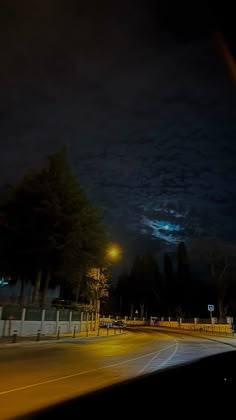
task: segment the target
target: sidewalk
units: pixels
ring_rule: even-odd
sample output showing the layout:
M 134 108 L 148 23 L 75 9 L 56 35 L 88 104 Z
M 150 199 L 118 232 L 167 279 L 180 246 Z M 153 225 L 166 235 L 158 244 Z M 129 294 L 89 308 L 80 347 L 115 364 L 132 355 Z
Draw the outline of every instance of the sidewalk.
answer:
M 95 330 L 84 331 L 74 334 L 73 332 L 47 335 L 33 335 L 21 337 L 19 336 L 14 337 L 13 335 L 9 337 L 0 337 L 0 348 L 12 347 L 13 348 L 17 347 L 21 347 L 25 345 L 32 344 L 39 345 L 43 343 L 47 343 L 70 342 L 76 341 L 79 339 L 100 338 L 107 338 L 125 334 L 127 332 L 126 330 L 110 328 L 100 328 Z

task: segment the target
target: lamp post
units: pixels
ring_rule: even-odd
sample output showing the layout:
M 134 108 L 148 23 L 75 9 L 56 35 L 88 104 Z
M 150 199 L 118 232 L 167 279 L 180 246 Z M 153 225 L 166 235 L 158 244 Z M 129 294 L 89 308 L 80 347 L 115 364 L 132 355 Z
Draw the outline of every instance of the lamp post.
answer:
M 95 318 L 94 329 L 95 331 L 98 326 L 98 335 L 99 335 L 100 313 L 100 299 L 102 288 L 102 281 L 105 281 L 105 277 L 101 279 L 101 276 L 105 276 L 104 275 L 102 267 L 98 266 L 99 267 L 89 269 L 88 274 L 88 276 L 96 280 L 95 284 L 93 285 L 93 289 L 95 304 Z M 121 253 L 120 248 L 116 245 L 111 245 L 106 251 L 106 257 L 107 261 L 110 260 L 118 259 Z
M 98 267 L 97 270 L 97 280 L 96 295 L 96 299 L 95 316 L 95 330 L 97 324 L 98 331 L 98 335 L 99 335 L 100 317 L 100 298 L 98 290 L 99 290 L 100 277 L 101 271 L 100 267 Z

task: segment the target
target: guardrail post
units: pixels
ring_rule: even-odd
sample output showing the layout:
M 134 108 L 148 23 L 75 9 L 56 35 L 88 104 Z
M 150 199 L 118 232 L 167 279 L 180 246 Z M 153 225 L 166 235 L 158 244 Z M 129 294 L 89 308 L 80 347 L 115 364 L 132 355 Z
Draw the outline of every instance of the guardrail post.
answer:
M 89 319 L 89 312 L 86 312 L 86 335 L 88 338 L 89 331 L 89 327 L 88 323 Z
M 74 339 L 76 336 L 76 326 L 74 326 L 73 337 Z
M 40 341 L 41 331 L 42 330 L 38 330 L 37 332 L 36 341 Z
M 57 340 L 61 339 L 60 338 L 60 326 L 58 327 L 57 336 Z
M 24 324 L 25 316 L 26 312 L 26 308 L 23 308 L 22 311 L 21 315 L 20 330 L 20 334 L 18 335 L 22 336 L 22 332 Z
M 69 333 L 71 331 L 72 323 L 72 311 L 70 311 L 69 314 Z
M 56 333 L 58 331 L 59 325 L 60 316 L 60 312 L 57 308 L 56 317 Z
M 12 342 L 15 343 L 16 343 L 17 339 L 17 330 L 14 330 Z
M 46 313 L 45 309 L 42 309 L 41 324 L 41 330 L 42 334 L 44 330 L 45 314 Z
M 79 331 L 78 330 L 79 334 L 82 330 L 83 320 L 83 311 L 81 311 L 80 316 Z

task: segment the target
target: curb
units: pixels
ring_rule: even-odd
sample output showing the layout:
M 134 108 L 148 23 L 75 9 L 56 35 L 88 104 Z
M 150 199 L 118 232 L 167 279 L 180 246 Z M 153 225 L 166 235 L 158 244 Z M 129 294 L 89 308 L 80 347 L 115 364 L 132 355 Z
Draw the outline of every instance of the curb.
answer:
M 88 335 L 72 338 L 74 337 L 66 337 L 66 336 L 59 339 L 55 338 L 49 339 L 44 339 L 37 341 L 36 339 L 31 341 L 32 340 L 21 342 L 15 342 L 0 343 L 0 351 L 1 349 L 12 348 L 18 348 L 31 345 L 37 345 L 50 344 L 55 343 L 53 344 L 66 343 L 71 343 L 86 339 L 86 340 L 97 339 L 105 339 L 112 338 L 118 336 L 122 336 L 126 334 L 127 334 L 127 330 L 126 332 L 107 335 Z

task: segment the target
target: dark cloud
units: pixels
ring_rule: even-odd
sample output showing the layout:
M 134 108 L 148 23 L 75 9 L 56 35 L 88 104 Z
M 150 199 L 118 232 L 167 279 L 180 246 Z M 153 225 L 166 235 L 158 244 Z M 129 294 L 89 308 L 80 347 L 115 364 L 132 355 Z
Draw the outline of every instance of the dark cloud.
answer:
M 142 242 L 146 247 L 149 239 L 162 238 L 164 243 L 202 234 L 218 234 L 232 239 L 236 232 L 234 217 L 235 209 L 235 113 L 236 105 L 235 92 L 225 67 L 211 39 L 211 32 L 216 26 L 224 29 L 224 7 L 222 14 L 208 2 L 183 2 L 173 6 L 170 2 L 136 1 L 115 2 L 110 1 L 66 2 L 19 2 L 6 0 L 1 2 L 0 22 L 4 35 L 0 42 L 2 64 L 0 68 L 1 84 L 0 125 L 1 159 L 0 175 L 2 183 L 12 180 L 34 165 L 40 165 L 47 155 L 66 143 L 69 147 L 71 160 L 80 181 L 86 186 L 89 195 L 104 211 L 104 216 L 115 237 L 137 245 L 137 237 L 142 236 Z M 228 40 L 232 39 L 227 31 Z

